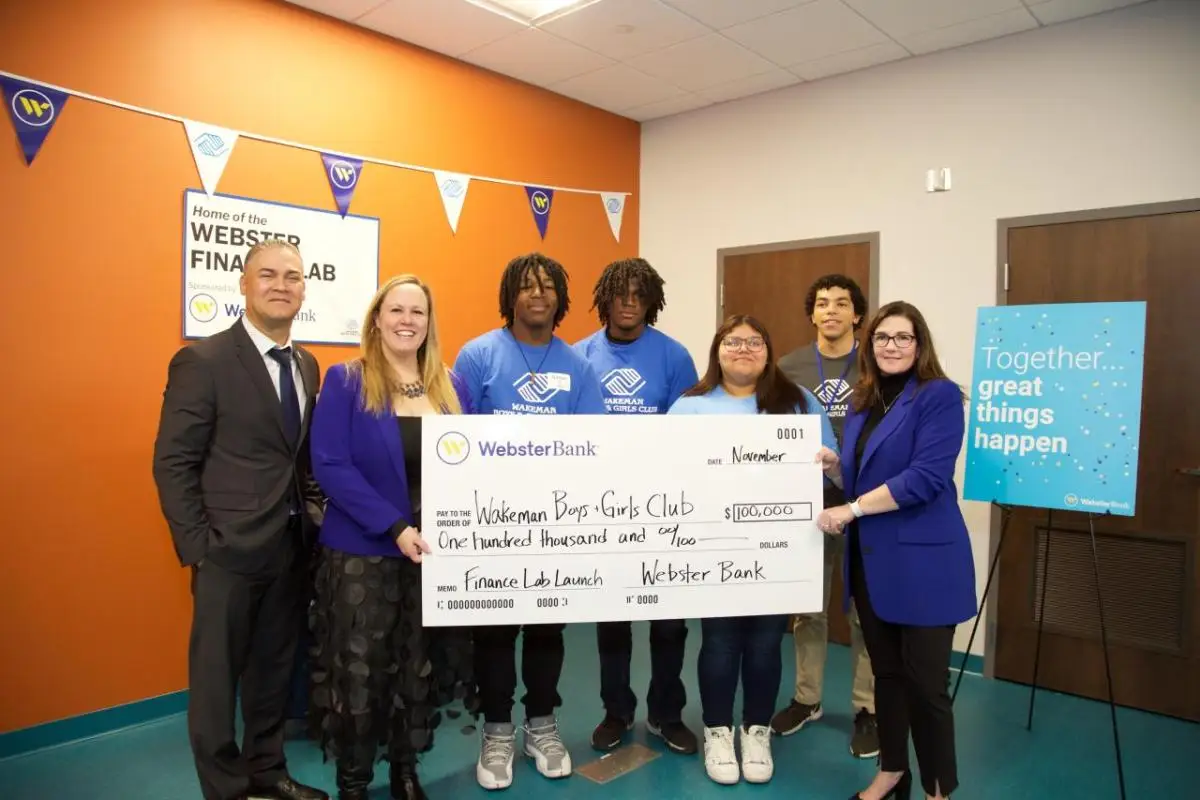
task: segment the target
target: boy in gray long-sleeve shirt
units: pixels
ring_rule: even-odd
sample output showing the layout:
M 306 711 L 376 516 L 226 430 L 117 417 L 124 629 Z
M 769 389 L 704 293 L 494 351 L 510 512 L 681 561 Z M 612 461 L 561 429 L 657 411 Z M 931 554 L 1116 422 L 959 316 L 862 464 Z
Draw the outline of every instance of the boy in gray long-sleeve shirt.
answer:
M 817 342 L 799 348 L 781 358 L 778 366 L 791 380 L 813 392 L 826 409 L 840 444 L 854 384 L 858 378 L 856 331 L 865 319 L 868 304 L 858 284 L 843 274 L 824 275 L 811 286 L 806 298 L 805 312 L 817 329 Z M 796 692 L 790 705 L 776 714 L 771 725 L 778 735 L 789 735 L 822 717 L 822 692 L 828 633 L 827 613 L 797 615 L 793 632 L 796 658 Z M 858 758 L 876 757 L 879 749 L 875 717 L 874 679 L 857 614 L 852 605 L 849 617 L 851 632 L 853 679 L 852 700 L 856 715 L 850 750 Z M 833 571 L 845 553 L 845 536 L 827 534 L 825 548 L 825 602 L 828 606 Z M 843 504 L 846 500 L 840 489 L 827 482 L 825 489 L 825 507 Z

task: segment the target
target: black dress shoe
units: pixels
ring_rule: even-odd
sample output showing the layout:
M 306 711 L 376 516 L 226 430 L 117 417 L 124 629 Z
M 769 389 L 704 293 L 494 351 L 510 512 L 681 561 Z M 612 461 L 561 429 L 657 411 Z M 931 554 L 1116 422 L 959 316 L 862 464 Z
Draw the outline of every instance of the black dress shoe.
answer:
M 905 771 L 900 779 L 884 797 L 883 800 L 910 800 L 912 788 L 912 771 Z M 857 792 L 848 800 L 861 800 L 861 795 Z
M 289 777 L 286 777 L 272 786 L 255 788 L 248 793 L 248 800 L 329 800 L 329 795 L 321 790 L 298 783 Z

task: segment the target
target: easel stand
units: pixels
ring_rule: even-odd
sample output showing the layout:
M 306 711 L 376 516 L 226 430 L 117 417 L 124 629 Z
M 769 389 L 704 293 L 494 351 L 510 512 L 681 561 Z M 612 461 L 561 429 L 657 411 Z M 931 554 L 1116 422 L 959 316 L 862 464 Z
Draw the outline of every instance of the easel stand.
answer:
M 1126 793 L 1110 662 L 1095 530 L 1095 514 L 1088 513 L 1090 543 L 1092 552 L 1101 639 L 1104 657 L 1117 772 L 1121 799 L 1125 800 Z M 1049 580 L 1050 539 L 1053 532 L 1053 509 L 1047 509 L 1046 535 L 1042 545 L 1042 580 L 1038 616 L 1038 626 L 1026 728 L 1031 732 L 1040 661 L 1040 654 L 1044 628 L 1046 591 Z M 993 582 L 996 570 L 1002 551 L 1005 536 L 1012 514 L 1012 507 L 1003 504 L 994 503 L 1001 511 L 1001 522 L 996 551 L 989 569 L 988 576 L 981 602 L 951 697 L 952 704 L 957 695 L 964 671 Z
M 979 625 L 982 618 L 982 611 L 986 606 L 1002 551 L 1005 537 L 1011 517 L 1012 507 L 998 503 L 993 503 L 1001 512 L 1001 519 L 997 547 L 990 566 L 979 610 L 975 617 L 974 625 L 964 652 L 957 679 L 951 697 L 952 704 L 956 698 Z

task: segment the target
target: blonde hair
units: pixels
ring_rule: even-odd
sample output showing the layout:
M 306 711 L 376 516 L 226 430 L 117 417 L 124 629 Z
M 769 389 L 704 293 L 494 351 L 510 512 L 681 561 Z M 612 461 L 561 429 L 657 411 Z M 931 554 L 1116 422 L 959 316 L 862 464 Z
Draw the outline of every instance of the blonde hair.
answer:
M 428 305 L 428 321 L 425 341 L 417 351 L 417 361 L 426 395 L 436 412 L 446 414 L 460 414 L 462 409 L 448 369 L 442 360 L 437 330 L 433 299 L 429 287 L 414 275 L 406 274 L 392 278 L 379 288 L 369 305 L 363 322 L 359 358 L 348 365 L 349 374 L 361 374 L 361 395 L 364 408 L 373 413 L 382 413 L 391 409 L 391 399 L 397 387 L 397 380 L 384 354 L 381 334 L 375 323 L 384 300 L 390 291 L 399 285 L 415 285 L 423 291 Z

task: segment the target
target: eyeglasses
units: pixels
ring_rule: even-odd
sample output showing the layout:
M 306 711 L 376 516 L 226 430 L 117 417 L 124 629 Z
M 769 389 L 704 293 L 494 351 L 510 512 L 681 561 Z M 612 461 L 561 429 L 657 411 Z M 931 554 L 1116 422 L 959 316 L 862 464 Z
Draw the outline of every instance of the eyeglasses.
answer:
M 751 352 L 757 352 L 762 350 L 765 345 L 765 340 L 759 337 L 754 337 L 746 339 L 739 337 L 729 337 L 722 340 L 722 346 L 728 350 L 739 350 L 744 346 Z
M 899 333 L 895 335 L 891 335 L 884 333 L 875 333 L 872 338 L 875 346 L 881 348 L 886 347 L 890 342 L 894 342 L 897 348 L 902 349 L 908 349 L 915 343 L 916 339 L 915 335 L 908 333 Z

